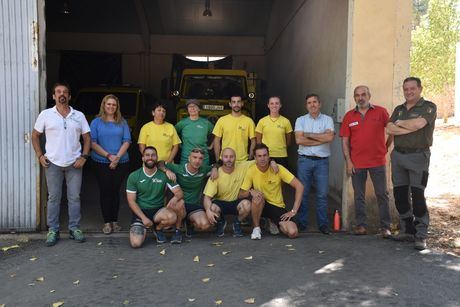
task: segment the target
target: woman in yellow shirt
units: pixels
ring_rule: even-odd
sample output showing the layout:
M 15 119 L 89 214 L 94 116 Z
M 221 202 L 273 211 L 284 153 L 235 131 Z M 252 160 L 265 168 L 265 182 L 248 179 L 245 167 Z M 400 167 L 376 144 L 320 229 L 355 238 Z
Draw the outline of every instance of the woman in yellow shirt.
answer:
M 288 167 L 287 148 L 291 142 L 292 131 L 293 131 L 290 121 L 285 117 L 280 114 L 281 105 L 280 97 L 276 96 L 273 96 L 269 98 L 267 105 L 270 111 L 270 114 L 260 119 L 256 127 L 256 140 L 258 144 L 262 143 L 268 146 L 270 158 L 287 168 Z
M 178 151 L 181 141 L 173 125 L 165 121 L 166 113 L 166 106 L 160 102 L 154 105 L 152 109 L 153 120 L 142 127 L 140 131 L 138 142 L 140 152 L 142 153 L 146 146 L 152 146 L 156 148 L 158 156 L 158 161 L 163 161 L 170 163 L 173 161 Z

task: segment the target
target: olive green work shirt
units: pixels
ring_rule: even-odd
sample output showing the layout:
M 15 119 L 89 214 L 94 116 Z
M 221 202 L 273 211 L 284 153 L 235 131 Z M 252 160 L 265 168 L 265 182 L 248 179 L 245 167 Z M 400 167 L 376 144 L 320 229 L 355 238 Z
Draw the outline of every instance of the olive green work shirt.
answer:
M 415 149 L 423 149 L 428 148 L 432 145 L 434 128 L 435 124 L 437 108 L 434 103 L 421 98 L 409 111 L 406 106 L 406 102 L 396 107 L 393 112 L 390 118 L 390 122 L 394 122 L 398 120 L 404 120 L 418 118 L 423 118 L 427 120 L 427 125 L 416 131 L 407 134 L 394 136 L 394 145 L 396 148 Z

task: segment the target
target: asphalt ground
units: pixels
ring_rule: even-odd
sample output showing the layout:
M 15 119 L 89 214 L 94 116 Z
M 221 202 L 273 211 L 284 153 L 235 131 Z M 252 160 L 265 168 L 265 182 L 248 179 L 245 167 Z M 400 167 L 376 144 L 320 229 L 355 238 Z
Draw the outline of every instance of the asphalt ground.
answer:
M 180 245 L 163 244 L 157 245 L 151 233 L 142 249 L 131 249 L 126 232 L 109 236 L 99 235 L 90 235 L 86 243 L 77 243 L 63 237 L 55 247 L 45 247 L 42 240 L 30 240 L 26 242 L 15 242 L 11 236 L 0 239 L 0 248 L 17 244 L 18 248 L 0 252 L 0 306 L 50 306 L 54 303 L 63 302 L 65 306 L 217 306 L 245 306 L 253 299 L 256 306 L 354 306 L 358 305 L 375 306 L 460 306 L 459 292 L 460 286 L 460 258 L 444 254 L 433 253 L 428 250 L 421 252 L 414 250 L 412 244 L 385 240 L 377 236 L 356 236 L 340 233 L 327 236 L 317 233 L 302 233 L 298 239 L 291 240 L 281 236 L 264 235 L 261 241 L 251 241 L 248 236 L 250 229 L 246 229 L 246 236 L 242 238 L 233 238 L 230 233 L 219 239 L 212 234 L 199 234 Z

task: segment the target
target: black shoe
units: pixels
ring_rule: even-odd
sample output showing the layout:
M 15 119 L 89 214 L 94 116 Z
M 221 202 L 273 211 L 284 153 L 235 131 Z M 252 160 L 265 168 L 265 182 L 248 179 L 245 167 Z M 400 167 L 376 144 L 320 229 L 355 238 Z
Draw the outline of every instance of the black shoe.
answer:
M 170 241 L 172 245 L 173 244 L 181 244 L 182 242 L 182 234 L 180 230 L 178 229 L 176 229 L 175 232 Z
M 227 224 L 227 223 L 225 219 L 219 219 L 217 223 L 216 234 L 219 237 L 223 237 L 224 235 L 224 231 Z
M 191 238 L 194 232 L 193 226 L 192 223 L 191 224 L 189 220 L 186 220 L 185 223 L 185 234 L 186 238 Z
M 328 226 L 324 225 L 322 225 L 319 229 L 322 234 L 329 235 L 331 234 L 328 228 Z

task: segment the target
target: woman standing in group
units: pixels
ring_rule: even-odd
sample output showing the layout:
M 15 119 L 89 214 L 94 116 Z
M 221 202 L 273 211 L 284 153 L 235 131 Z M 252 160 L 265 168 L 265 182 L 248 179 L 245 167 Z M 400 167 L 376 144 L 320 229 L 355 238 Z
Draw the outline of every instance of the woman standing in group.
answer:
M 90 128 L 92 150 L 91 155 L 96 176 L 100 190 L 100 203 L 104 220 L 103 233 L 108 234 L 114 231 L 120 231 L 121 227 L 118 224 L 118 215 L 120 200 L 120 192 L 121 184 L 129 169 L 129 159 L 127 151 L 131 143 L 130 131 L 126 121 L 121 114 L 119 99 L 114 95 L 109 94 L 102 99 L 99 114 L 91 123 Z
M 158 157 L 158 161 L 164 161 L 168 163 L 173 162 L 179 148 L 181 141 L 173 125 L 165 121 L 166 113 L 166 106 L 160 102 L 154 105 L 152 109 L 153 121 L 146 124 L 141 128 L 138 141 L 139 149 L 142 154 L 146 146 L 152 146 L 156 148 Z
M 271 96 L 268 101 L 268 107 L 270 111 L 270 114 L 260 119 L 256 127 L 256 139 L 257 143 L 263 143 L 269 147 L 269 151 L 270 157 L 278 163 L 288 168 L 287 152 L 287 148 L 290 144 L 293 130 L 290 121 L 285 117 L 280 114 L 280 109 L 282 105 L 279 96 Z
M 195 148 L 200 148 L 205 153 L 203 163 L 205 165 L 210 165 L 210 161 L 209 156 L 207 142 L 208 144 L 208 136 L 211 135 L 214 125 L 208 120 L 200 116 L 200 104 L 198 100 L 194 99 L 191 99 L 186 102 L 186 107 L 189 115 L 190 116 L 179 121 L 175 126 L 176 130 L 183 142 L 181 146 L 181 158 L 180 163 L 184 164 L 188 162 L 190 152 Z

